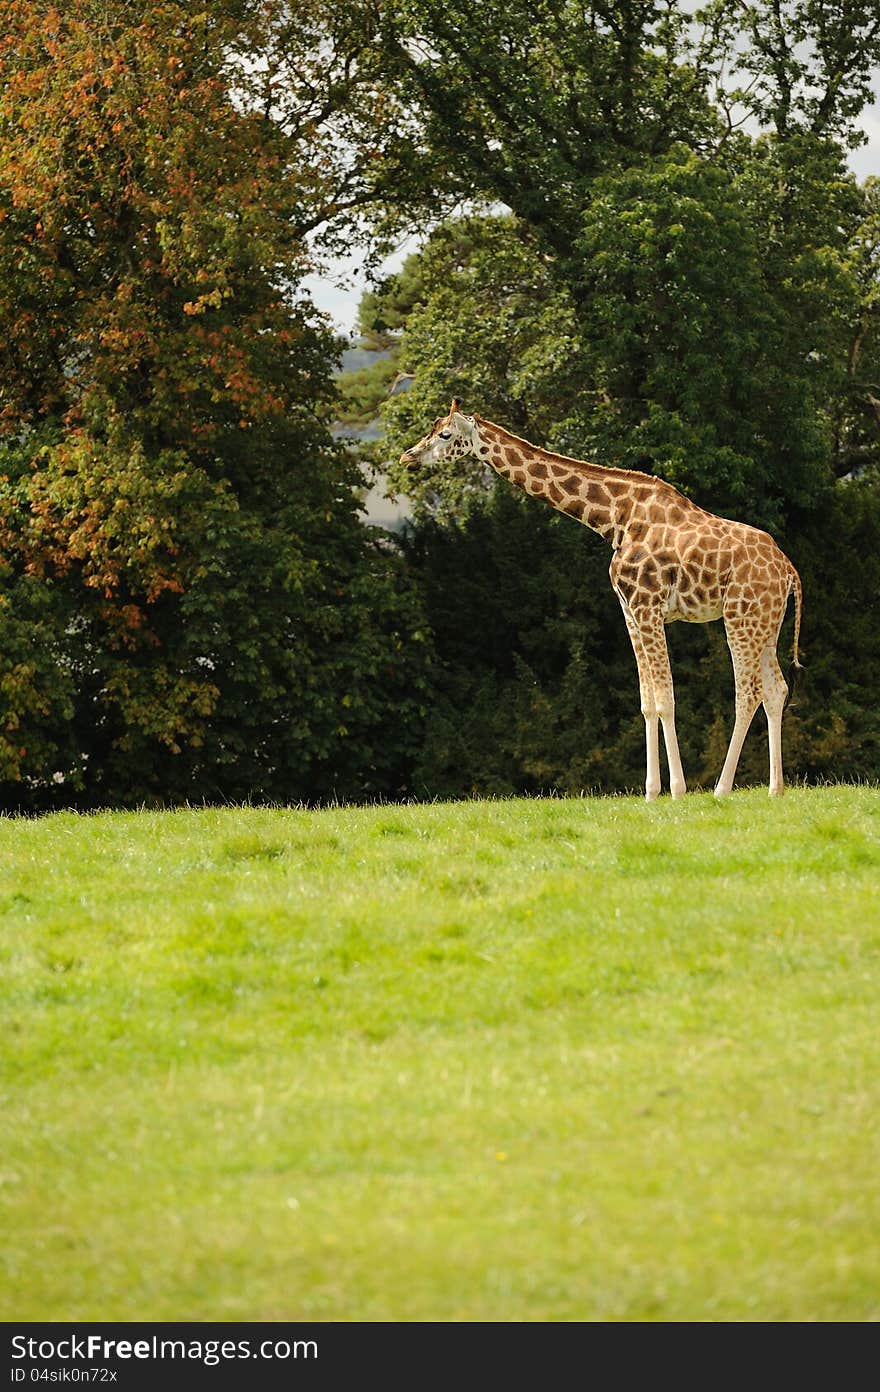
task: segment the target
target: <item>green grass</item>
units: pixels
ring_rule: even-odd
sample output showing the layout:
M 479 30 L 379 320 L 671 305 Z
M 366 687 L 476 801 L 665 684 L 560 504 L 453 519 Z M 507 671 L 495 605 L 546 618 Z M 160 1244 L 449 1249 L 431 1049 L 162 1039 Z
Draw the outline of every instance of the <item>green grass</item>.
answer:
M 762 790 L 647 805 L 636 799 L 510 801 L 315 811 L 231 808 L 0 821 L 0 943 L 4 1000 L 0 1210 L 3 1320 L 876 1320 L 880 1315 L 880 792 L 836 786 L 769 800 Z

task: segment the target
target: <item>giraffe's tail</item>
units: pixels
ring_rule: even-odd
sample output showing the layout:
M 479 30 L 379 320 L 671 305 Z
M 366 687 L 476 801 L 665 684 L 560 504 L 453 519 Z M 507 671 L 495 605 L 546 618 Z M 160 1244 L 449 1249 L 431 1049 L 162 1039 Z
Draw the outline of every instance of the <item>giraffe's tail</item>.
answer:
M 783 709 L 788 705 L 792 698 L 797 683 L 798 673 L 804 669 L 798 658 L 798 654 L 801 620 L 803 594 L 801 581 L 797 570 L 791 565 L 790 570 L 789 595 L 794 592 L 795 604 L 795 613 L 793 647 L 793 658 L 786 675 L 788 692 Z

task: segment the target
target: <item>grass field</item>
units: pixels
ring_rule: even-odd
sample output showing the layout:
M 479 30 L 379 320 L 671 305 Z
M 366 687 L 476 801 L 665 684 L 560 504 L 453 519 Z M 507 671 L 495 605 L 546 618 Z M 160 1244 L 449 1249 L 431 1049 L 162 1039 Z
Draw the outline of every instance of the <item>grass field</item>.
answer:
M 646 805 L 637 798 L 511 801 L 317 811 L 235 808 L 0 821 L 0 936 L 4 1006 L 0 1207 L 3 1320 L 878 1320 L 880 1312 L 880 791 L 836 786 L 769 800 L 763 790 Z

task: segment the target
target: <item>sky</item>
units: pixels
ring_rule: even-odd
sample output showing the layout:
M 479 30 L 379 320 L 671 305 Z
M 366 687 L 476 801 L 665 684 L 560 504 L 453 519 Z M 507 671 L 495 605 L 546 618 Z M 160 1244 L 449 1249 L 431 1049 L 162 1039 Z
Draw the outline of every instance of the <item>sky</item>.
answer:
M 329 266 L 326 274 L 307 278 L 305 287 L 317 307 L 331 318 L 339 331 L 348 335 L 354 332 L 359 300 L 368 283 L 362 268 L 363 256 L 335 262 Z M 860 181 L 870 175 L 880 176 L 880 102 L 868 108 L 862 117 L 862 125 L 868 141 L 851 154 L 850 165 Z M 417 238 L 408 238 L 383 264 L 382 271 L 388 273 L 399 268 L 406 256 L 418 248 Z

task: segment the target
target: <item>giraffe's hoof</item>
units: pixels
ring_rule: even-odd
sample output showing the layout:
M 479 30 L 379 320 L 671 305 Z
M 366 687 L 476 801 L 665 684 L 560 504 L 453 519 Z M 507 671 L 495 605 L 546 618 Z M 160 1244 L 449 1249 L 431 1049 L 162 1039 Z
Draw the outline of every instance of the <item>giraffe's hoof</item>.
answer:
M 724 787 L 719 784 L 714 788 L 714 796 L 718 799 L 722 799 L 729 795 L 731 789 Z
M 785 788 L 784 784 L 777 786 L 771 786 L 769 789 L 769 796 L 774 797 L 779 797 L 783 796 L 785 792 Z
M 652 802 L 657 800 L 660 794 L 660 788 L 655 789 L 646 789 L 645 796 L 645 802 Z
M 677 800 L 685 796 L 687 791 L 687 787 L 685 783 L 672 784 L 670 790 L 672 799 Z

